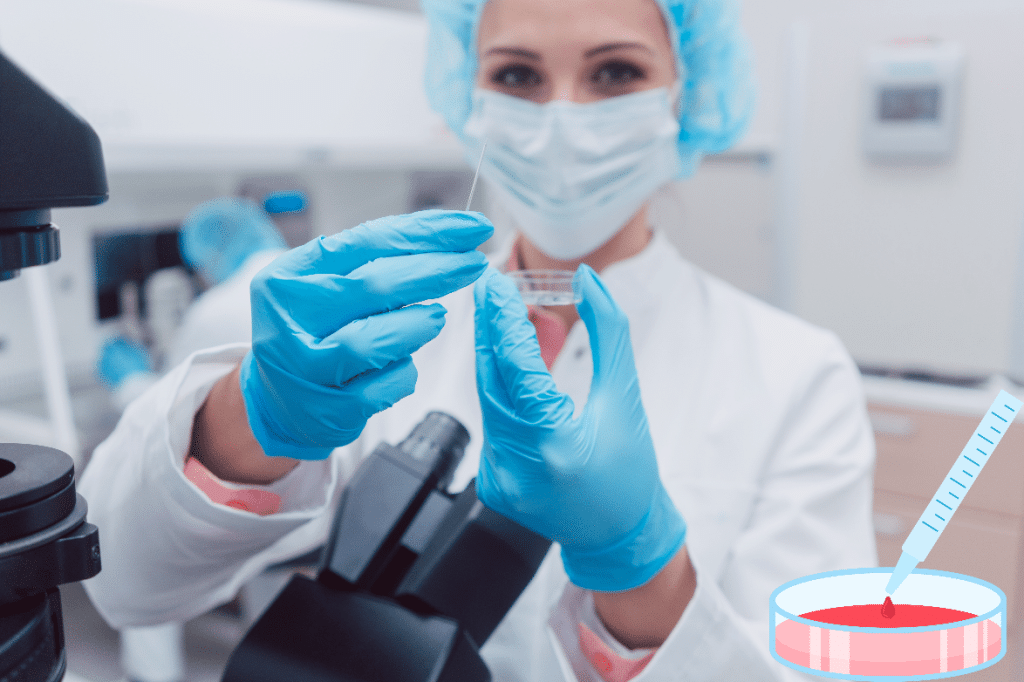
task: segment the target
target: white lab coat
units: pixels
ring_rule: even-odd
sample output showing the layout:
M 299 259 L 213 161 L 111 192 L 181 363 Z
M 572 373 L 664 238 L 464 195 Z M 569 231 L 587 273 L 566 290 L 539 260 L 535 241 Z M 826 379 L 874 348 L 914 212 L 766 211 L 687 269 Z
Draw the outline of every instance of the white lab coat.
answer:
M 765 305 L 685 262 L 661 234 L 640 255 L 607 267 L 601 277 L 630 320 L 637 369 L 663 482 L 688 524 L 687 546 L 698 575 L 698 588 L 679 623 L 637 680 L 757 681 L 801 678 L 774 661 L 768 651 L 768 601 L 771 591 L 788 580 L 821 571 L 875 565 L 876 557 L 871 520 L 874 447 L 857 370 L 835 336 Z M 132 405 L 111 437 L 98 448 L 80 486 L 90 503 L 90 520 L 100 526 L 105 569 L 85 586 L 100 611 L 114 626 L 185 619 L 229 599 L 243 582 L 266 566 L 317 547 L 328 532 L 332 500 L 358 460 L 382 440 L 397 444 L 429 410 L 443 409 L 465 424 L 473 438 L 452 488 L 463 486 L 476 472 L 481 436 L 481 414 L 475 391 L 472 291 L 468 288 L 442 299 L 449 313 L 443 333 L 413 356 L 420 375 L 415 394 L 372 418 L 358 441 L 324 461 L 304 463 L 269 488 L 283 496 L 282 512 L 265 518 L 212 503 L 181 475 L 191 421 L 213 383 L 244 357 L 245 347 L 224 347 L 195 355 Z M 482 650 L 497 681 L 601 680 L 578 652 L 576 622 L 593 621 L 592 600 L 567 580 L 555 547 L 522 596 Z M 578 403 L 585 401 L 592 370 L 586 328 L 575 324 L 552 370 L 556 383 Z

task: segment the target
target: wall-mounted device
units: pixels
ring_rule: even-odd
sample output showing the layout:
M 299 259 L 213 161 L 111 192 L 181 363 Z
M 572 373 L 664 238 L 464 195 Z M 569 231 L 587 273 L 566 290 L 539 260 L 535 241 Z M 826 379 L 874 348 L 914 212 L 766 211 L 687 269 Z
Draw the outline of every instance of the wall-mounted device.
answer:
M 874 46 L 868 50 L 865 67 L 866 75 L 864 146 L 866 154 L 873 159 L 888 161 L 941 161 L 951 156 L 956 144 L 964 59 L 963 51 L 956 43 L 931 39 L 917 39 Z

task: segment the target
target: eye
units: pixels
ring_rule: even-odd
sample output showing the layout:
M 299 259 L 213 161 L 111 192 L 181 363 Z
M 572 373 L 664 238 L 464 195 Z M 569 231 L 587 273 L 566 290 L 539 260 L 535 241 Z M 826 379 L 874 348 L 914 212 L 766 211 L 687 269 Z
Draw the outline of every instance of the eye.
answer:
M 634 64 L 623 61 L 612 61 L 603 64 L 596 68 L 591 78 L 592 83 L 601 91 L 628 91 L 633 84 L 646 80 L 647 75 L 645 70 Z
M 492 75 L 490 80 L 494 84 L 506 90 L 520 90 L 536 87 L 541 84 L 541 77 L 539 73 L 531 67 L 524 65 L 510 65 L 498 69 Z

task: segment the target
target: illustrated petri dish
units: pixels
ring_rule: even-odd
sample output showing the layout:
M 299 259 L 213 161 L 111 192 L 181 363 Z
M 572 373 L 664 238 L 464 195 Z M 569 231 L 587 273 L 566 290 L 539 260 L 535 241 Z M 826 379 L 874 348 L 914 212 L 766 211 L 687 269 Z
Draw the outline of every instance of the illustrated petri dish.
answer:
M 998 587 L 976 578 L 941 571 L 915 570 L 892 596 L 896 612 L 890 627 L 868 627 L 834 624 L 820 619 L 823 613 L 842 613 L 862 604 L 881 607 L 892 568 L 868 568 L 817 574 L 784 584 L 772 593 L 770 600 L 770 651 L 784 665 L 810 674 L 833 679 L 910 681 L 939 679 L 967 674 L 993 665 L 1004 656 L 1006 647 L 1006 596 Z M 928 625 L 900 626 L 900 619 L 923 613 L 963 613 L 949 621 Z
M 528 305 L 549 306 L 556 306 L 573 305 L 582 301 L 582 297 L 573 284 L 574 272 L 559 270 L 520 270 L 507 273 L 518 289 L 524 302 Z

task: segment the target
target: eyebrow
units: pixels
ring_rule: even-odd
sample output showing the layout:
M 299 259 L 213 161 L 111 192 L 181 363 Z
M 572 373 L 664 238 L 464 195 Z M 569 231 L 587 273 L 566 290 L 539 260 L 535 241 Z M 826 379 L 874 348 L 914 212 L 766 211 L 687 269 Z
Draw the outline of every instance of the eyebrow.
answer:
M 642 43 L 634 42 L 618 42 L 602 45 L 589 50 L 583 55 L 588 59 L 607 52 L 623 49 L 639 49 L 648 52 L 653 52 L 650 48 Z M 523 48 L 511 47 L 495 47 L 486 51 L 485 55 L 490 55 L 495 54 L 513 56 L 539 61 L 542 59 L 540 54 Z
M 506 47 L 496 47 L 488 50 L 484 55 L 500 54 L 520 57 L 533 60 L 540 60 L 541 56 L 537 53 L 522 48 Z
M 606 52 L 622 49 L 640 49 L 649 52 L 653 52 L 650 48 L 642 43 L 634 42 L 617 42 L 607 44 L 588 50 L 585 54 L 585 58 L 590 58 Z

